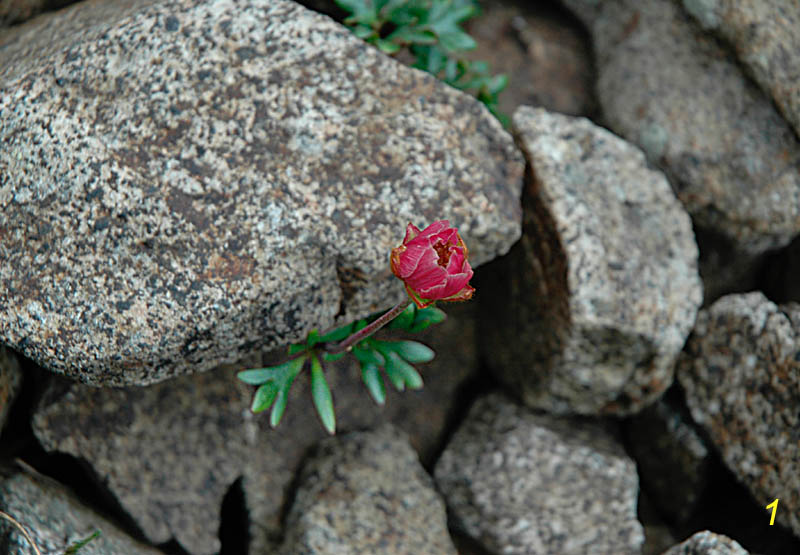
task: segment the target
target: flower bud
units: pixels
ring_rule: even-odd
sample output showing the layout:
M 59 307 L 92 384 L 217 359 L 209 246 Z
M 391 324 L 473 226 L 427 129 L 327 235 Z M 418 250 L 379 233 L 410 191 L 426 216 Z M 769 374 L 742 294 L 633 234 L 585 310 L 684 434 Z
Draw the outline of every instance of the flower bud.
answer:
M 436 301 L 461 301 L 470 299 L 475 291 L 468 283 L 474 274 L 467 259 L 468 251 L 456 228 L 450 226 L 447 220 L 434 222 L 422 231 L 412 224 L 408 224 L 405 237 L 402 244 L 391 251 L 391 267 L 393 274 L 403 281 L 410 297 L 419 308 L 424 308 Z

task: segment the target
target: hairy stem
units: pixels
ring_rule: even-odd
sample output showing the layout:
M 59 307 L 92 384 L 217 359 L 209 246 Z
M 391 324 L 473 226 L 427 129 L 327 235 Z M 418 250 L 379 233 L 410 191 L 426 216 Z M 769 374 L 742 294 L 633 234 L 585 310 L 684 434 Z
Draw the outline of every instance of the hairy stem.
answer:
M 341 353 L 348 350 L 355 344 L 371 335 L 390 322 L 406 309 L 412 301 L 408 298 L 396 305 L 380 317 L 340 343 L 325 348 L 326 352 L 333 354 Z

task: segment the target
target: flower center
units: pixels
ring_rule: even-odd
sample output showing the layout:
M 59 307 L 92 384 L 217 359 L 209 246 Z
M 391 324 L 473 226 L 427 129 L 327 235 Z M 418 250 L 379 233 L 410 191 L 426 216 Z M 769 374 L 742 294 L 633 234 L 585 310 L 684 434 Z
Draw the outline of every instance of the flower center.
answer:
M 437 262 L 439 266 L 446 268 L 448 264 L 451 255 L 451 251 L 448 244 L 440 240 L 435 244 L 433 245 L 433 249 L 437 252 L 438 256 L 438 260 Z

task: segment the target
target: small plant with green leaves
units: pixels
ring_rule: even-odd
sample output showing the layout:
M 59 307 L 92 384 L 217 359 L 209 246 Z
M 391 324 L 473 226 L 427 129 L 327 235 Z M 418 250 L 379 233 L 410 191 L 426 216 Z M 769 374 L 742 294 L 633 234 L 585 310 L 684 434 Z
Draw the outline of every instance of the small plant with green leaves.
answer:
M 455 88 L 469 92 L 478 98 L 504 125 L 508 125 L 508 117 L 498 111 L 498 94 L 507 87 L 508 79 L 505 75 L 491 75 L 488 64 L 481 61 L 470 61 L 463 58 L 463 53 L 476 48 L 476 41 L 461 27 L 465 21 L 478 15 L 479 9 L 474 0 L 336 0 L 337 4 L 350 15 L 343 21 L 355 35 L 390 55 L 406 51 L 414 58 L 413 67 L 426 71 Z
M 413 333 L 420 332 L 445 319 L 445 313 L 432 305 L 437 301 L 463 301 L 471 298 L 474 290 L 468 283 L 473 274 L 467 258 L 467 249 L 457 231 L 445 220 L 435 222 L 423 230 L 409 224 L 402 244 L 391 251 L 390 261 L 392 272 L 403 281 L 409 297 L 382 314 L 378 313 L 337 328 L 322 335 L 312 329 L 304 343 L 289 346 L 287 361 L 273 366 L 240 371 L 237 378 L 256 387 L 250 410 L 256 413 L 270 409 L 270 426 L 277 427 L 287 407 L 290 389 L 304 368 L 309 367 L 312 399 L 323 426 L 332 435 L 336 430 L 336 421 L 332 395 L 325 376 L 324 363 L 338 359 L 348 353 L 353 354 L 360 366 L 362 379 L 373 400 L 382 406 L 386 399 L 385 377 L 399 391 L 422 388 L 423 381 L 414 364 L 429 362 L 434 358 L 434 352 L 422 343 L 408 340 L 386 340 L 371 336 L 382 327 Z

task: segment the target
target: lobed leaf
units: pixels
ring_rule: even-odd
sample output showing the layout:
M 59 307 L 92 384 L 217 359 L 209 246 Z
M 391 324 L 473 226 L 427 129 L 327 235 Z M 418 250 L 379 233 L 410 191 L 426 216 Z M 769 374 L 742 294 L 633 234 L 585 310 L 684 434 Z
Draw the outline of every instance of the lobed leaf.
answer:
M 386 395 L 386 391 L 384 383 L 377 365 L 371 363 L 361 364 L 362 379 L 369 393 L 378 405 L 382 405 L 385 403 Z
M 324 427 L 329 434 L 335 434 L 335 415 L 331 393 L 323 372 L 321 364 L 318 357 L 314 356 L 311 360 L 311 389 L 313 401 L 321 421 Z
M 272 406 L 278 394 L 279 390 L 278 385 L 273 381 L 269 381 L 259 387 L 254 395 L 251 406 L 251 411 L 254 413 L 258 413 L 263 411 Z

